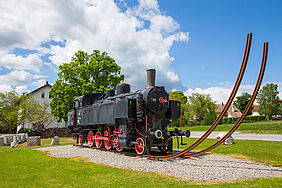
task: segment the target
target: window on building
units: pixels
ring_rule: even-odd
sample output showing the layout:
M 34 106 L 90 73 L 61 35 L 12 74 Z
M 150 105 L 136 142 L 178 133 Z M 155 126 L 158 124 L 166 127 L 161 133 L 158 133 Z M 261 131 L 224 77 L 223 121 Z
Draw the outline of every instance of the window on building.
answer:
M 41 95 L 41 98 L 44 98 L 45 96 L 45 94 L 43 92 Z

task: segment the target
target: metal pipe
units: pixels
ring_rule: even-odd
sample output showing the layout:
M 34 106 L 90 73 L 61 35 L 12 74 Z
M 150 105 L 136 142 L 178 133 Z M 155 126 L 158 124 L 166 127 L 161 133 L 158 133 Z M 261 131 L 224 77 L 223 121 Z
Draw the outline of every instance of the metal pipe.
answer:
M 155 78 L 156 70 L 154 69 L 148 69 L 146 70 L 147 74 L 147 88 L 154 88 L 155 86 Z
M 267 59 L 268 49 L 268 43 L 266 42 L 264 43 L 263 52 L 262 62 L 261 66 L 260 71 L 256 85 L 251 98 L 248 103 L 242 115 L 235 124 L 233 128 L 222 138 L 217 142 L 211 146 L 205 149 L 195 153 L 189 154 L 184 155 L 184 157 L 188 157 L 200 155 L 209 151 L 220 145 L 222 143 L 230 136 L 232 135 L 242 122 L 248 113 L 251 108 L 254 101 L 256 97 L 260 87 L 263 77 L 265 70 L 266 63 Z

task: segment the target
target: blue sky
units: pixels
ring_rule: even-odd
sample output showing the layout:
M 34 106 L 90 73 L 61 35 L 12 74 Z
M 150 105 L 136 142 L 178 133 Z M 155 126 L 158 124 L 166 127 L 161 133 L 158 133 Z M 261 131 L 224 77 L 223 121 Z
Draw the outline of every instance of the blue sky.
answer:
M 0 62 L 0 91 L 15 89 L 19 92 L 29 92 L 39 87 L 47 81 L 52 84 L 56 81 L 59 65 L 70 61 L 71 56 L 78 50 L 90 52 L 95 49 L 107 52 L 121 66 L 127 82 L 131 84 L 133 90 L 144 88 L 146 83 L 144 71 L 148 68 L 157 68 L 157 84 L 163 85 L 169 90 L 181 90 L 187 95 L 197 92 L 211 95 L 213 99 L 219 103 L 226 101 L 236 79 L 242 60 L 247 33 L 253 32 L 253 39 L 249 61 L 242 85 L 238 95 L 245 91 L 251 93 L 256 81 L 261 62 L 263 42 L 269 42 L 269 51 L 268 62 L 263 84 L 272 82 L 279 84 L 280 98 L 282 93 L 281 87 L 282 81 L 281 73 L 282 65 L 281 59 L 282 47 L 282 2 L 273 0 L 265 1 L 224 0 L 220 1 L 199 0 L 195 1 L 183 0 L 110 0 L 106 1 L 100 0 L 62 1 L 51 0 L 47 1 L 28 0 L 24 1 L 8 1 L 0 0 Z
M 268 64 L 265 75 L 264 82 L 281 82 L 282 58 L 282 1 L 237 0 L 235 1 L 230 0 L 216 1 L 201 0 L 197 1 L 180 1 L 164 0 L 159 2 L 162 11 L 173 17 L 180 25 L 181 30 L 188 31 L 190 35 L 190 39 L 188 43 L 175 44 L 171 49 L 171 53 L 175 58 L 175 62 L 172 67 L 176 70 L 187 87 L 208 87 L 216 85 L 221 82 L 234 82 L 239 69 L 242 58 L 247 33 L 253 32 L 253 39 L 249 62 L 243 84 L 254 84 L 256 80 L 259 67 L 261 62 L 263 42 L 269 42 L 269 53 Z

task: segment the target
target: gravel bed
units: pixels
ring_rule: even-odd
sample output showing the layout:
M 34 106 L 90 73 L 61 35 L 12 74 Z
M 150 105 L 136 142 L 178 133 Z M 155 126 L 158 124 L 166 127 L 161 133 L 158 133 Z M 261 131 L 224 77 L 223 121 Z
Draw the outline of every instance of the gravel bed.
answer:
M 155 161 L 137 157 L 133 157 L 111 152 L 103 151 L 87 148 L 80 148 L 70 145 L 62 146 L 39 148 L 35 150 L 49 151 L 52 156 L 57 157 L 83 157 L 88 158 L 90 162 L 104 164 L 120 168 L 133 169 L 133 170 L 157 172 L 166 174 L 180 178 L 197 181 L 230 181 L 243 179 L 258 178 L 262 177 L 266 178 L 277 177 L 282 177 L 282 169 L 280 168 L 261 164 L 245 160 L 232 158 L 228 156 L 211 154 L 198 156 L 185 159 L 178 158 L 162 161 Z

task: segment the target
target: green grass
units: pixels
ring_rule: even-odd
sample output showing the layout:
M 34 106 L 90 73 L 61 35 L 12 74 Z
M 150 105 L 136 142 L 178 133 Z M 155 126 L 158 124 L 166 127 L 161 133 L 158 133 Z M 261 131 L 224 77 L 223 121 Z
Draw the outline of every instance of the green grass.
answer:
M 87 159 L 79 158 L 56 158 L 48 156 L 45 152 L 31 150 L 38 147 L 28 147 L 24 144 L 21 144 L 18 148 L 0 147 L 0 187 L 207 187 L 281 187 L 282 183 L 282 179 L 280 178 L 265 179 L 263 178 L 237 182 L 233 183 L 227 183 L 195 182 L 191 183 L 190 181 L 181 180 L 168 176 L 156 173 L 128 170 L 99 165 L 88 162 Z M 256 147 L 251 150 L 250 156 L 255 155 L 254 150 L 260 148 L 262 144 L 268 144 L 260 141 L 258 143 L 246 142 L 242 141 L 242 143 L 236 142 L 236 144 L 231 146 L 220 146 L 218 151 L 214 150 L 216 152 L 221 152 L 225 154 L 236 154 L 240 153 L 240 148 L 249 147 Z M 274 150 L 281 147 L 278 142 L 273 142 L 272 145 L 265 146 L 261 149 Z M 70 144 L 74 142 L 72 139 L 66 138 L 60 138 L 60 141 L 66 144 Z M 42 139 L 42 145 L 46 147 L 50 145 L 51 139 Z M 247 156 L 246 151 L 248 149 L 244 149 L 243 154 Z M 195 140 L 189 138 L 189 142 L 194 142 Z M 208 139 L 208 144 L 214 140 Z M 280 155 L 281 157 L 281 153 L 278 153 L 275 158 Z M 278 161 L 278 159 L 274 159 L 274 161 Z
M 276 141 L 270 141 L 248 140 L 235 140 L 235 144 L 231 145 L 221 145 L 210 151 L 210 153 L 222 154 L 226 155 L 230 155 L 234 157 L 247 159 L 261 163 L 275 165 L 273 166 L 278 166 L 282 167 L 282 142 Z M 195 148 L 195 151 L 199 151 L 208 147 L 215 143 L 218 140 L 214 139 L 206 139 L 205 141 Z M 183 141 L 188 144 L 186 145 L 180 145 L 180 149 L 184 149 L 198 140 L 198 138 L 183 138 Z M 174 141 L 174 148 L 177 148 L 177 143 L 175 138 Z
M 249 123 L 244 123 L 240 125 L 236 131 L 238 131 L 242 133 L 251 133 L 270 134 L 282 134 L 282 121 L 269 121 L 265 122 L 261 122 Z M 187 127 L 183 127 L 183 130 L 188 129 L 191 131 L 206 131 L 209 129 L 210 125 L 208 126 L 199 126 Z M 230 124 L 226 125 L 218 125 L 214 131 L 228 131 L 235 125 L 233 124 Z M 175 127 L 171 127 L 167 129 L 170 130 L 174 130 Z

